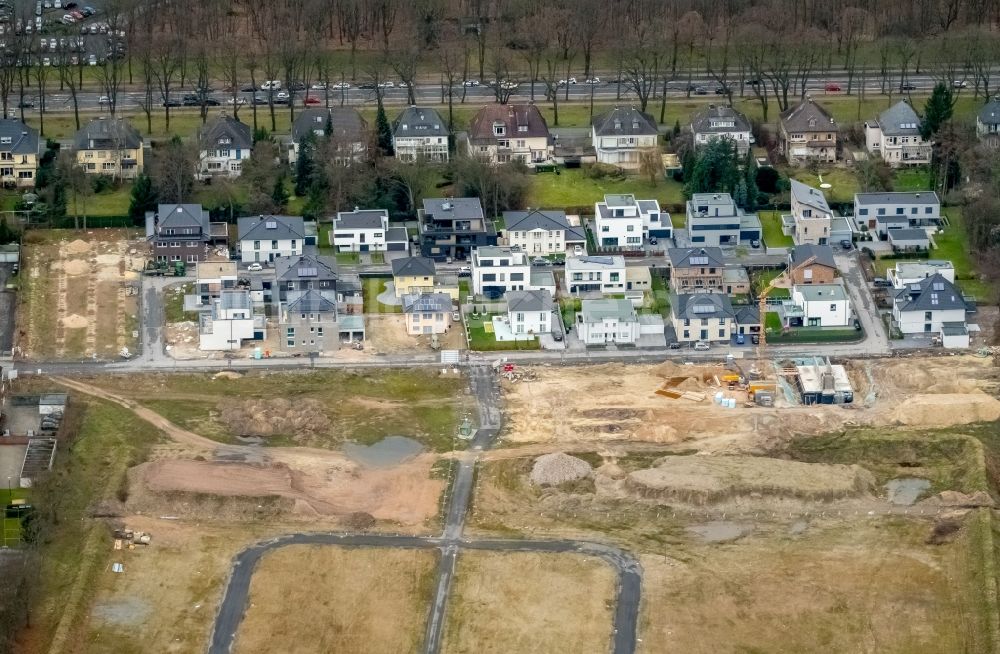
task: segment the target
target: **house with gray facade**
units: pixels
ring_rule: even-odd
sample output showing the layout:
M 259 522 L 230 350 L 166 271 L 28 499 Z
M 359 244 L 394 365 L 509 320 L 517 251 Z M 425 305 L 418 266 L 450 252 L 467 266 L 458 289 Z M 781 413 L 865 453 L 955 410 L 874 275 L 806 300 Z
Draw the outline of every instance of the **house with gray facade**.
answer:
M 365 336 L 364 323 L 361 315 L 350 315 L 346 296 L 360 296 L 360 289 L 352 284 L 341 287 L 335 261 L 329 258 L 313 255 L 275 257 L 271 292 L 272 314 L 276 317 L 279 330 L 279 342 L 283 350 L 297 352 L 313 352 L 336 351 L 344 341 L 363 340 Z
M 735 203 L 729 193 L 695 193 L 686 204 L 688 238 L 693 246 L 711 246 L 715 247 L 759 244 L 762 231 L 760 220 L 756 214 L 746 212 Z
M 498 235 L 493 221 L 486 218 L 479 198 L 429 198 L 423 200 L 423 206 L 418 212 L 421 254 L 440 262 L 450 260 L 467 260 L 475 248 L 497 245 Z
M 227 241 L 227 229 L 224 223 L 211 223 L 208 211 L 198 204 L 159 204 L 156 212 L 146 212 L 145 219 L 146 238 L 150 244 L 152 257 L 159 262 L 174 262 L 179 261 L 190 263 L 205 261 L 208 256 L 210 245 L 225 245 Z
M 859 230 L 865 230 L 876 233 L 884 240 L 888 236 L 887 232 L 891 229 L 917 227 L 936 227 L 942 224 L 940 201 L 936 191 L 920 191 L 918 192 L 881 192 L 857 193 L 854 197 L 854 219 Z

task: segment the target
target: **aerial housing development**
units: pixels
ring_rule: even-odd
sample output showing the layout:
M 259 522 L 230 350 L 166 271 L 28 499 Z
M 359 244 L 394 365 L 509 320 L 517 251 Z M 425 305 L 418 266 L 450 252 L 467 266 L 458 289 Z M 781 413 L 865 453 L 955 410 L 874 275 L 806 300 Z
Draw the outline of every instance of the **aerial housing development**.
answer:
M 79 3 L 56 0 L 0 0 L 0 586 L 0 654 L 143 652 L 451 653 L 997 653 L 1000 468 L 1000 192 L 999 8 L 974 2 L 716 3 L 646 0 L 429 1 Z

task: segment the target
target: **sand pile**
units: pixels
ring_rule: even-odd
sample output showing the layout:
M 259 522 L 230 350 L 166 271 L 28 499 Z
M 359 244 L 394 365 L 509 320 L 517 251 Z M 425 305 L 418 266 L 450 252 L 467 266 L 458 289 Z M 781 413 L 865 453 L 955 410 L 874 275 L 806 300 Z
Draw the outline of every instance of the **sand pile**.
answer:
M 702 386 L 700 382 L 693 377 L 689 377 L 682 382 L 674 387 L 677 391 L 692 391 L 697 392 L 702 390 Z
M 941 427 L 978 422 L 993 421 L 1000 419 L 1000 401 L 984 393 L 963 393 L 919 394 L 906 399 L 895 408 L 890 418 L 899 424 L 929 427 Z
M 64 247 L 65 252 L 72 254 L 83 254 L 87 252 L 91 249 L 90 243 L 81 239 L 78 239 L 71 242 Z
M 63 269 L 67 275 L 73 276 L 82 275 L 88 273 L 90 268 L 88 262 L 84 260 L 75 259 L 66 261 L 63 264 Z
M 219 405 L 221 422 L 235 435 L 266 437 L 280 435 L 289 436 L 297 441 L 307 439 L 319 433 L 324 433 L 330 428 L 330 422 L 324 411 L 321 403 L 314 399 L 301 399 L 294 402 L 283 398 L 272 399 L 251 399 L 240 402 L 225 402 Z
M 588 477 L 592 474 L 592 466 L 584 460 L 559 452 L 539 456 L 536 460 L 530 474 L 530 481 L 537 486 L 555 485 Z
M 825 500 L 857 495 L 874 489 L 875 478 L 866 470 L 858 466 L 814 464 L 759 457 L 733 456 L 666 456 L 659 460 L 656 467 L 631 472 L 626 479 L 626 488 L 642 497 L 680 501 L 697 504 L 710 503 L 753 493 L 778 497 L 787 497 L 816 500 Z
M 62 319 L 62 323 L 65 328 L 76 329 L 81 328 L 85 328 L 88 326 L 89 322 L 87 318 L 76 314 L 72 314 Z

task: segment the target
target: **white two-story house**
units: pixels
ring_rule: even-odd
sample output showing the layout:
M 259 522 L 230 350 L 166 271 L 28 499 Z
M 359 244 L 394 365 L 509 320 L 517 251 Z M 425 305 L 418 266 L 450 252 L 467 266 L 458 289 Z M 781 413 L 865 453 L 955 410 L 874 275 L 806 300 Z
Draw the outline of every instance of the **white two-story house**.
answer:
M 854 218 L 858 229 L 873 232 L 883 239 L 887 238 L 889 230 L 893 229 L 941 226 L 942 222 L 939 196 L 933 191 L 920 191 L 918 192 L 881 192 L 857 193 L 854 197 Z
M 912 106 L 907 101 L 900 101 L 880 114 L 878 118 L 865 122 L 866 149 L 873 154 L 878 154 L 892 167 L 929 164 L 931 158 L 932 144 L 924 140 L 920 133 L 921 121 Z
M 642 327 L 635 309 L 628 300 L 620 299 L 603 298 L 599 299 L 584 299 L 581 303 L 581 310 L 575 314 L 575 328 L 578 336 L 585 345 L 634 345 L 639 341 Z
M 633 250 L 642 248 L 644 240 L 651 238 L 669 238 L 673 235 L 672 224 L 669 214 L 661 211 L 657 200 L 638 200 L 631 194 L 605 195 L 603 201 L 595 203 L 595 234 L 598 246 Z
M 198 178 L 205 179 L 215 176 L 234 178 L 241 175 L 243 162 L 252 155 L 253 143 L 251 127 L 228 115 L 220 115 L 200 128 L 198 134 L 199 149 Z
M 745 157 L 754 141 L 751 131 L 751 124 L 744 115 L 731 107 L 711 105 L 706 109 L 695 114 L 692 118 L 691 129 L 695 148 L 703 147 L 710 142 L 722 138 L 728 138 L 733 142 L 737 149 L 738 156 Z
M 551 293 L 547 290 L 529 290 L 527 291 L 511 291 L 506 294 L 507 312 L 508 323 L 512 332 L 517 335 L 532 334 L 544 334 L 552 331 L 553 301 Z
M 627 284 L 625 258 L 619 255 L 613 256 L 579 256 L 567 257 L 565 264 L 564 289 L 567 294 L 574 295 L 598 292 L 602 294 L 612 294 L 623 293 L 629 289 Z
M 696 293 L 694 294 L 672 294 L 670 299 L 671 311 L 671 320 L 678 341 L 682 343 L 690 343 L 698 341 L 709 342 L 728 342 L 737 329 L 736 314 L 728 295 L 721 293 Z
M 892 314 L 893 320 L 903 334 L 917 334 L 940 335 L 943 343 L 946 347 L 968 347 L 969 340 L 966 322 L 967 305 L 962 295 L 955 285 L 939 273 L 912 283 L 895 292 Z
M 332 244 L 337 252 L 358 252 L 381 251 L 387 250 L 387 236 L 389 221 L 388 212 L 384 209 L 361 210 L 356 208 L 353 212 L 339 212 L 333 222 L 332 229 Z
M 852 313 L 850 303 L 845 290 L 841 284 L 825 284 L 793 285 L 791 295 L 793 304 L 801 309 L 801 326 L 820 327 L 843 327 L 849 325 Z
M 270 216 L 242 217 L 238 219 L 238 234 L 240 246 L 240 255 L 242 263 L 271 263 L 277 257 L 289 257 L 301 255 L 306 241 L 306 232 L 303 218 L 298 216 Z
M 563 210 L 529 210 L 525 211 L 504 211 L 504 236 L 506 245 L 519 248 L 533 257 L 572 252 L 576 246 L 585 247 L 586 239 L 583 228 L 570 225 Z
M 622 107 L 616 106 L 592 118 L 591 140 L 596 153 L 597 162 L 617 166 L 626 170 L 638 170 L 640 166 L 640 154 L 645 150 L 657 148 L 658 131 L 655 120 L 648 114 L 640 111 L 634 107 Z
M 830 238 L 833 214 L 822 191 L 802 183 L 794 179 L 790 179 L 791 196 L 792 237 L 795 245 L 828 245 Z
M 531 290 L 531 266 L 527 255 L 522 251 L 500 246 L 483 246 L 472 250 L 471 267 L 473 294 L 497 300 L 509 291 Z
M 412 106 L 403 110 L 393 124 L 393 146 L 396 159 L 405 162 L 415 162 L 419 160 L 429 163 L 447 163 L 449 159 L 449 148 L 448 143 L 450 134 L 447 124 L 434 109 Z
M 691 243 L 694 247 L 710 246 L 715 247 L 759 244 L 762 232 L 762 228 L 758 215 L 744 212 L 742 208 L 738 207 L 729 193 L 695 193 L 686 204 L 687 229 Z

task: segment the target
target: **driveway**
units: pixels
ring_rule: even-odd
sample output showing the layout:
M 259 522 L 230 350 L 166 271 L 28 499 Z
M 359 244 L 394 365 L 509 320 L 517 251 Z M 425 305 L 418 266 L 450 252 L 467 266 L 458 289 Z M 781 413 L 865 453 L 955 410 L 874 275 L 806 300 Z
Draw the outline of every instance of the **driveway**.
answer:
M 858 259 L 859 254 L 856 250 L 849 253 L 835 253 L 835 262 L 845 282 L 855 314 L 860 321 L 864 330 L 866 338 L 861 344 L 866 354 L 886 354 L 889 350 L 889 340 L 879 311 L 860 266 Z
M 5 290 L 8 279 L 11 275 L 13 264 L 3 263 L 0 267 L 0 355 L 4 355 L 12 350 L 16 318 L 15 313 L 17 296 L 15 292 Z

